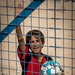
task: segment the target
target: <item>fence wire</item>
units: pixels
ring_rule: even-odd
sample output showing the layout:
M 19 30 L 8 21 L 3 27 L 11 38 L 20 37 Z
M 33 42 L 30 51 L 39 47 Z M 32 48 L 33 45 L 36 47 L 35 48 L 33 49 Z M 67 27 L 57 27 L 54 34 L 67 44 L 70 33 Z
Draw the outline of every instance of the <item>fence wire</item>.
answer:
M 60 63 L 64 70 L 65 74 L 66 75 L 75 75 L 75 1 L 73 0 L 46 0 L 35 9 L 25 20 L 20 23 L 20 24 L 22 31 L 24 39 L 26 38 L 26 33 L 30 30 L 36 29 L 42 31 L 45 37 L 45 43 L 44 47 L 42 51 L 43 53 L 48 55 L 52 57 L 52 58 Z M 9 35 L 1 34 L 6 36 L 5 39 L 2 40 L 2 42 L 0 42 L 0 75 L 21 75 L 22 70 L 21 68 L 20 61 L 17 55 L 17 51 L 18 45 L 15 28 L 14 29 Z M 34 0 L 4 0 L 0 0 L 0 32 L 8 26 L 12 20 L 14 20 L 16 16 L 16 9 L 20 3 L 21 5 L 22 3 L 22 11 Z M 10 29 L 6 30 L 9 31 L 9 30 Z M 14 24 L 13 27 L 15 26 Z M 33 7 L 32 9 L 34 9 Z

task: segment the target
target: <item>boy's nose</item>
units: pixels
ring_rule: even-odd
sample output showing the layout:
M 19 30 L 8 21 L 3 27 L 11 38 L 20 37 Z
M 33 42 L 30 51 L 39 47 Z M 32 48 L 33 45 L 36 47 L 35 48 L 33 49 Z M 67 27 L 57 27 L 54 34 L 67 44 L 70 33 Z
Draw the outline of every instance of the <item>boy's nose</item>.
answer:
M 38 46 L 39 44 L 39 43 L 35 41 L 34 44 L 34 46 Z
M 37 44 L 37 42 L 34 42 L 34 46 L 38 45 Z

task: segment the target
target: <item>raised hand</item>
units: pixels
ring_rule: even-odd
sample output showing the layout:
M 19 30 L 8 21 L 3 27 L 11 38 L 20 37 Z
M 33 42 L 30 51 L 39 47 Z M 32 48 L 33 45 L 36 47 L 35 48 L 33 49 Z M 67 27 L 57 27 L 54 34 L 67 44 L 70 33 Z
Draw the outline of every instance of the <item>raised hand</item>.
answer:
M 16 9 L 16 16 L 23 10 L 21 2 L 19 5 L 18 3 L 18 7 Z

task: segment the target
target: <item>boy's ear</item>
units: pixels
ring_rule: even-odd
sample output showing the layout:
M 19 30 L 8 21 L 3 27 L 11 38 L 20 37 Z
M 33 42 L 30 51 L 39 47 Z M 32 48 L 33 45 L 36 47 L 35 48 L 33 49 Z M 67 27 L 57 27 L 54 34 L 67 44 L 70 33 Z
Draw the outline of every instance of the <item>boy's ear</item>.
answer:
M 42 49 L 44 45 L 45 44 L 42 44 Z

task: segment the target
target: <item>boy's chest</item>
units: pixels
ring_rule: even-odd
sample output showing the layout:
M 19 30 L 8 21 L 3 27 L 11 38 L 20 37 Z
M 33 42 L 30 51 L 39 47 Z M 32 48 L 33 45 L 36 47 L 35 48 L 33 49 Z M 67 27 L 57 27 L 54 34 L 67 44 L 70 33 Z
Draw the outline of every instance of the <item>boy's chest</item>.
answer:
M 33 75 L 40 75 L 40 71 L 42 64 L 44 64 L 46 61 L 46 59 L 43 59 L 42 62 L 37 62 L 39 61 L 33 58 L 32 59 L 28 64 L 27 70 L 27 74 L 25 75 L 30 75 L 28 74 Z

